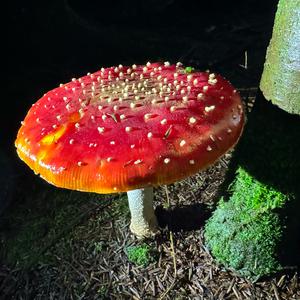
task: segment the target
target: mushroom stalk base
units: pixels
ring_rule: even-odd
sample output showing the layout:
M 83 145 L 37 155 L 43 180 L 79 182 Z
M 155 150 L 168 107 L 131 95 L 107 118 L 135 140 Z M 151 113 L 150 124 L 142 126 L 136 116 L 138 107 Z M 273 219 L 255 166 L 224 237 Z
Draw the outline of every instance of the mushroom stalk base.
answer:
M 155 235 L 158 231 L 157 219 L 154 212 L 153 203 L 153 189 L 152 187 L 146 188 L 135 190 L 129 191 L 127 192 L 130 212 L 131 214 L 131 220 L 130 229 L 138 238 L 142 238 L 151 236 Z

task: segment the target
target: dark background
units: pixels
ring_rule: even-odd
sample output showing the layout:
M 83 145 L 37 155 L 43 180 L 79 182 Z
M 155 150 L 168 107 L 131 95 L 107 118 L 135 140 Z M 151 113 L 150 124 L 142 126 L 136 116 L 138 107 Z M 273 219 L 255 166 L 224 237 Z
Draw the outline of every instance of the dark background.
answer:
M 84 1 L 63 0 L 59 1 L 16 1 L 2 11 L 5 21 L 5 34 L 2 36 L 8 39 L 1 45 L 8 53 L 3 55 L 4 79 L 2 101 L 0 164 L 1 175 L 0 212 L 6 202 L 14 202 L 15 178 L 19 178 L 20 174 L 34 177 L 32 171 L 19 160 L 15 152 L 14 141 L 18 129 L 32 103 L 36 102 L 45 92 L 74 77 L 79 77 L 107 66 L 122 64 L 145 63 L 149 61 L 167 60 L 174 63 L 179 61 L 202 70 L 208 69 L 220 73 L 232 82 L 238 88 L 257 87 L 262 70 L 266 48 L 270 39 L 277 1 L 252 0 L 236 1 L 186 1 L 178 0 Z M 245 51 L 247 51 L 248 67 L 244 69 Z

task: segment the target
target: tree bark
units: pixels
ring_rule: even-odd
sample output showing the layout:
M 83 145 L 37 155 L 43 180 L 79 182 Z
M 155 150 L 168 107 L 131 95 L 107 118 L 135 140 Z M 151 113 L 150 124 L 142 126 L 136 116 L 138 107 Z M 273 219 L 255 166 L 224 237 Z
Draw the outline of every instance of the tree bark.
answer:
M 263 73 L 261 79 L 260 86 L 265 98 L 289 113 L 300 114 L 300 0 L 279 0 L 278 6 L 276 14 L 271 41 L 267 50 Z

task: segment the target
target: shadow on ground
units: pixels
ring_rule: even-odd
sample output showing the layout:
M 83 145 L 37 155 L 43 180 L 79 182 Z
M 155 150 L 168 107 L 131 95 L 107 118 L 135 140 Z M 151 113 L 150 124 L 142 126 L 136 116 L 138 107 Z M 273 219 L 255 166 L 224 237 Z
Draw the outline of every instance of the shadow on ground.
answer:
M 170 209 L 165 209 L 160 206 L 157 207 L 155 212 L 157 216 L 159 222 L 159 226 L 163 228 L 166 227 L 170 230 L 174 232 L 184 231 L 197 230 L 201 229 L 204 225 L 206 220 L 210 217 L 211 213 L 210 209 L 205 204 L 201 203 L 189 205 L 174 208 Z

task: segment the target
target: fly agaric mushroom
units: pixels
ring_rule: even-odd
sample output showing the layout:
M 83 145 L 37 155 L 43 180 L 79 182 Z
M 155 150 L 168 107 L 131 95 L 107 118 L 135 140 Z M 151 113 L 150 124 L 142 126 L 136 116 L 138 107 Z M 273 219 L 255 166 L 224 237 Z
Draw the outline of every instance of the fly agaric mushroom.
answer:
M 15 143 L 19 157 L 44 179 L 55 186 L 82 191 L 101 193 L 127 192 L 131 214 L 131 231 L 139 237 L 149 236 L 157 231 L 157 223 L 153 207 L 153 186 L 172 183 L 195 173 L 209 166 L 236 144 L 241 134 L 244 122 L 244 115 L 240 96 L 228 81 L 218 75 L 206 72 L 195 72 L 185 68 L 179 63 L 172 65 L 165 63 L 148 63 L 144 66 L 140 65 L 109 67 L 72 81 L 48 92 L 32 106 L 21 126 Z

